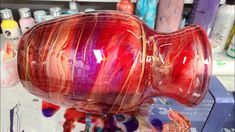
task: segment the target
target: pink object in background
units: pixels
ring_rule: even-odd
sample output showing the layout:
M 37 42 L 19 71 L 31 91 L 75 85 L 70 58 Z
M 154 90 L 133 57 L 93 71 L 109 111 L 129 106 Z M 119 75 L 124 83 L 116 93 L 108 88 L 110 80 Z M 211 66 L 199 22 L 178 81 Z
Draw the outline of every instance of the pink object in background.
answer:
M 21 32 L 24 33 L 28 30 L 35 25 L 35 20 L 31 17 L 31 13 L 29 8 L 21 8 L 20 7 L 19 12 L 21 19 L 19 21 Z
M 1 87 L 3 88 L 7 87 L 11 87 L 17 84 L 19 81 L 17 69 L 17 58 L 16 51 L 14 51 L 14 57 L 5 61 L 2 61 L 1 59 Z M 5 51 L 1 51 L 1 56 L 3 56 L 4 52 Z
M 158 12 L 156 28 L 157 33 L 158 32 L 171 32 L 175 31 L 179 29 L 182 13 L 183 12 L 184 0 L 160 0 L 158 8 L 159 9 Z
M 133 14 L 134 12 L 134 4 L 130 1 L 132 0 L 119 0 L 121 1 L 117 3 L 117 10 L 121 11 L 128 14 Z
M 22 33 L 24 33 L 33 26 L 35 25 L 35 20 L 31 17 L 29 18 L 20 19 L 20 21 L 19 22 Z

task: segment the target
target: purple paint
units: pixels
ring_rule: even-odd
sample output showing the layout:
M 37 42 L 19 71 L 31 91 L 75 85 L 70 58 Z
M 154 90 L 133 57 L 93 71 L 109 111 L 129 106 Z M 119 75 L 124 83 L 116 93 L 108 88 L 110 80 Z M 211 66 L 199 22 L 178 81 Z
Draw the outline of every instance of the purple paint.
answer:
M 52 117 L 55 113 L 55 109 L 51 108 L 46 108 L 48 109 L 42 109 L 42 112 L 45 117 Z
M 135 117 L 131 117 L 127 122 L 123 123 L 125 125 L 128 132 L 135 131 L 137 130 L 139 126 L 139 122 L 138 121 Z
M 157 130 L 161 132 L 163 129 L 163 124 L 161 120 L 157 119 L 153 119 L 152 118 L 151 123 Z
M 21 104 L 17 104 L 11 109 L 10 110 L 10 132 L 14 132 L 14 120 L 16 121 L 16 125 L 15 129 L 16 127 L 18 132 L 19 130 L 17 129 L 21 127 L 19 127 L 20 121 L 19 123 L 20 119 L 20 118 L 18 114 L 19 106 Z
M 45 101 L 43 101 L 42 104 L 42 112 L 45 117 L 50 117 L 54 115 L 60 108 L 59 106 L 55 105 Z
M 207 32 L 207 34 L 210 34 L 210 32 L 213 26 L 217 10 L 219 6 L 220 2 L 220 0 L 194 0 L 193 4 L 193 8 L 189 19 L 189 23 L 192 24 L 198 24 L 202 26 Z

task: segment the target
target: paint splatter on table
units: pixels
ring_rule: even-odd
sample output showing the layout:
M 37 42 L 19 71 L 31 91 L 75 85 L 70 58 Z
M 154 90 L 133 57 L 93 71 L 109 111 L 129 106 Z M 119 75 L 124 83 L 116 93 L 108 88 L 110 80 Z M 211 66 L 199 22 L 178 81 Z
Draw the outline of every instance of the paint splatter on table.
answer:
M 49 118 L 43 115 L 41 108 L 42 100 L 37 97 L 30 94 L 23 88 L 21 84 L 19 84 L 10 88 L 1 88 L 1 131 L 4 132 L 42 132 L 40 131 L 47 132 L 63 132 L 63 126 L 65 119 L 71 117 L 64 117 L 65 108 L 61 108 L 56 114 Z M 114 126 L 109 126 L 110 129 L 133 131 L 138 129 L 139 131 L 144 130 L 151 130 L 151 127 L 147 125 L 144 121 L 144 118 L 148 118 L 146 113 L 143 112 L 134 117 L 129 115 L 116 115 L 111 118 L 107 118 L 107 123 L 112 121 L 119 122 Z M 173 121 L 166 124 L 163 124 L 160 120 L 156 118 L 151 120 L 150 123 L 154 126 L 152 126 L 155 131 L 164 129 L 167 130 L 174 128 L 175 129 L 188 129 L 189 126 L 185 125 L 185 124 L 190 122 L 184 122 L 188 120 L 183 118 L 175 112 L 172 112 L 174 113 L 168 114 L 169 118 Z M 102 125 L 102 120 L 98 119 L 94 122 L 88 118 L 85 119 L 86 126 L 85 124 L 74 122 L 72 132 L 77 132 L 86 130 L 101 131 L 103 126 Z M 78 114 L 78 112 L 70 108 L 70 113 Z M 173 127 L 175 126 L 182 126 L 180 127 Z M 143 125 L 144 123 L 146 126 L 146 127 Z

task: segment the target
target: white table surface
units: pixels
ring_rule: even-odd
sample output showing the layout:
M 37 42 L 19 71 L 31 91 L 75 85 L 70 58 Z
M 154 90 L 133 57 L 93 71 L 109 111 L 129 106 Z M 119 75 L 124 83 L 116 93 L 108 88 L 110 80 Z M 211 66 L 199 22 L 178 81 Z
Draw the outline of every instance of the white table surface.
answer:
M 63 118 L 65 109 L 61 108 L 55 115 L 49 118 L 46 118 L 46 117 L 42 115 L 41 108 L 41 104 L 42 100 L 35 96 L 31 94 L 23 88 L 21 84 L 20 83 L 15 86 L 10 88 L 1 88 L 1 127 L 0 131 L 3 132 L 10 132 L 11 125 L 13 129 L 13 132 L 25 132 L 62 132 L 63 130 L 64 116 Z M 75 132 L 79 132 L 80 130 L 84 130 L 85 126 L 86 125 L 76 123 L 76 128 L 72 131 Z M 13 124 L 12 126 L 10 122 L 10 111 L 14 108 Z

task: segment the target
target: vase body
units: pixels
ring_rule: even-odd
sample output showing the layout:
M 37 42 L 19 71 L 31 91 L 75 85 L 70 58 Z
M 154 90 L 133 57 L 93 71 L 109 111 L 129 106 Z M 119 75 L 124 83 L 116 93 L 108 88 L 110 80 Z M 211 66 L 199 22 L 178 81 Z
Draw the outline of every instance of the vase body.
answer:
M 206 93 L 211 73 L 211 49 L 205 32 L 200 26 L 190 26 L 184 29 L 169 34 L 161 33 L 157 33 L 150 29 L 137 18 L 133 16 L 116 12 L 102 12 L 79 14 L 60 18 L 39 24 L 35 26 L 24 34 L 21 40 L 18 55 L 18 70 L 20 79 L 24 87 L 33 94 L 55 104 L 67 107 L 72 107 L 82 111 L 98 114 L 117 113 L 128 113 L 136 110 L 143 104 L 149 101 L 152 97 L 161 96 L 171 97 L 184 104 L 190 106 L 197 105 L 203 98 Z

